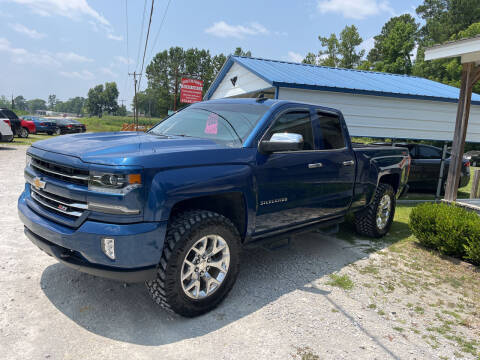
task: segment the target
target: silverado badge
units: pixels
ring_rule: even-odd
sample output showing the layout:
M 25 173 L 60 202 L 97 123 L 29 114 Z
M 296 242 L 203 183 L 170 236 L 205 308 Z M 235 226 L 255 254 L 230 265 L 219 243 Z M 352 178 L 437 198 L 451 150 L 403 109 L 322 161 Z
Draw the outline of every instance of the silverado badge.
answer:
M 44 189 L 46 184 L 46 182 L 41 180 L 40 178 L 36 177 L 35 177 L 32 182 L 32 183 L 36 189 Z

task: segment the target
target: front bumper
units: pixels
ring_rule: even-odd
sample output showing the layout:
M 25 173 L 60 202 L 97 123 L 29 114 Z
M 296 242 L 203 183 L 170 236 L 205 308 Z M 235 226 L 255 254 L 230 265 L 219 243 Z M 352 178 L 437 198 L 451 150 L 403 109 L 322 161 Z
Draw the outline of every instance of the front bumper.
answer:
M 131 224 L 113 224 L 87 220 L 79 228 L 75 229 L 59 224 L 37 214 L 27 204 L 25 191 L 18 200 L 18 208 L 19 216 L 25 226 L 25 233 L 31 241 L 44 251 L 66 265 L 83 272 L 107 278 L 128 282 L 137 282 L 154 279 L 156 272 L 156 267 L 161 257 L 166 230 L 167 222 L 146 222 Z M 115 238 L 115 260 L 110 259 L 101 251 L 101 240 L 105 237 Z
M 13 134 L 7 135 L 3 135 L 2 133 L 0 141 L 3 142 L 11 142 L 12 140 L 14 135 Z

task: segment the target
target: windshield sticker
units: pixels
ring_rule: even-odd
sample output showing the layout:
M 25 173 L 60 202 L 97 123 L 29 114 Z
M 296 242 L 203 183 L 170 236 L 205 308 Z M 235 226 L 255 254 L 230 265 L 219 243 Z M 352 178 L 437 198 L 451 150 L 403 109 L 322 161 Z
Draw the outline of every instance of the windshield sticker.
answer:
M 204 132 L 206 134 L 212 134 L 217 135 L 218 133 L 218 116 L 219 115 L 211 113 L 213 114 L 210 114 L 208 118 L 207 117 L 206 126 Z

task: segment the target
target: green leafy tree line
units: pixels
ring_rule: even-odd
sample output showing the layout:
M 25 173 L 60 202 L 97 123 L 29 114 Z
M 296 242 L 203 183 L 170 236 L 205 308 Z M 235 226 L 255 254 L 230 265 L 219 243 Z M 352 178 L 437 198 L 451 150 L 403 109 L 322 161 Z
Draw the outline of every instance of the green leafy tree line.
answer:
M 161 116 L 166 114 L 169 109 L 176 109 L 181 106 L 180 99 L 180 87 L 182 77 L 191 77 L 203 80 L 203 93 L 207 90 L 228 57 L 223 54 L 212 55 L 209 50 L 195 48 L 185 49 L 181 47 L 171 47 L 170 49 L 162 51 L 156 54 L 146 69 L 147 88 L 137 94 L 137 104 L 139 112 L 153 116 Z M 237 47 L 234 52 L 234 55 L 252 57 L 251 51 L 245 51 L 241 47 Z M 135 102 L 135 99 L 133 100 L 132 108 Z

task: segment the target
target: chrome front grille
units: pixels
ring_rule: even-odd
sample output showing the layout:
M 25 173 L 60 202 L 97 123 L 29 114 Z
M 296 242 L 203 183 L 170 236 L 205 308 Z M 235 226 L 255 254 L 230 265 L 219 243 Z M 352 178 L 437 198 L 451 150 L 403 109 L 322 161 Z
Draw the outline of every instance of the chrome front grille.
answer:
M 45 175 L 64 181 L 80 185 L 88 186 L 89 173 L 88 170 L 83 170 L 62 165 L 61 165 L 36 158 L 32 158 L 31 165 L 35 170 Z
M 31 197 L 35 202 L 51 211 L 55 212 L 61 215 L 66 216 L 72 219 L 79 218 L 87 208 L 87 203 L 66 198 L 41 190 L 35 188 L 31 185 Z

